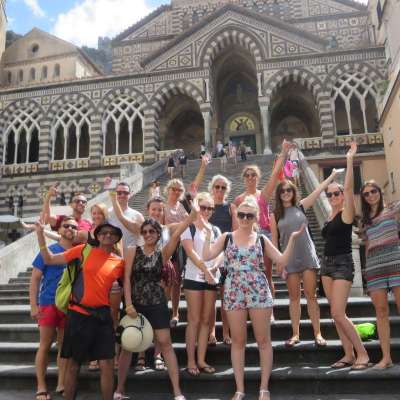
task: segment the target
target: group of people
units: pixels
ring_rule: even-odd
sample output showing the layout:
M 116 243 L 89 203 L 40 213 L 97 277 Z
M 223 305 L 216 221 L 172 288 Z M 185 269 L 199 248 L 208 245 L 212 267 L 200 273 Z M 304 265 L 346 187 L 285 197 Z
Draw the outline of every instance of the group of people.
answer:
M 125 385 L 133 354 L 123 349 L 116 355 L 115 331 L 120 317 L 125 314 L 133 318 L 140 314 L 146 317 L 154 330 L 154 365 L 157 370 L 167 368 L 175 400 L 185 400 L 180 385 L 178 364 L 171 339 L 171 332 L 179 323 L 179 300 L 183 289 L 187 304 L 186 350 L 187 354 L 186 373 L 192 376 L 215 373 L 215 367 L 207 362 L 207 347 L 216 343 L 215 330 L 216 299 L 220 293 L 222 306 L 223 341 L 231 346 L 231 358 L 236 386 L 232 400 L 242 400 L 245 395 L 244 369 L 248 316 L 251 321 L 259 351 L 261 372 L 259 400 L 270 400 L 269 383 L 273 361 L 270 328 L 272 316 L 274 292 L 272 264 L 287 283 L 292 334 L 284 344 L 290 348 L 300 342 L 300 296 L 302 283 L 317 347 L 327 346 L 320 328 L 320 313 L 316 295 L 317 278 L 320 273 L 335 325 L 343 347 L 344 356 L 332 364 L 332 368 L 350 367 L 356 371 L 370 367 L 369 356 L 352 322 L 346 315 L 346 306 L 354 275 L 351 243 L 356 210 L 354 201 L 353 162 L 357 149 L 354 142 L 346 155 L 347 165 L 343 186 L 335 181 L 340 172 L 335 171 L 310 194 L 299 200 L 297 184 L 281 175 L 293 145 L 285 140 L 267 182 L 260 191 L 261 170 L 257 165 L 246 165 L 243 170 L 244 192 L 228 203 L 232 183 L 223 175 L 215 175 L 208 184 L 208 192 L 198 192 L 208 163 L 203 159 L 199 172 L 187 191 L 181 179 L 171 179 L 165 187 L 165 200 L 159 190 L 152 192 L 147 204 L 147 217 L 129 207 L 130 187 L 122 181 L 114 188 L 107 178 L 105 182 L 113 207 L 109 210 L 101 203 L 91 207 L 91 222 L 83 218 L 87 200 L 82 194 L 76 194 L 71 201 L 72 216 L 52 216 L 50 210 L 50 201 L 57 193 L 57 187 L 51 187 L 45 199 L 42 216 L 35 226 L 41 251 L 33 262 L 30 296 L 32 317 L 37 319 L 40 331 L 40 346 L 36 356 L 37 400 L 48 400 L 50 396 L 45 379 L 48 355 L 54 335 L 58 332 L 59 350 L 59 377 L 56 391 L 63 394 L 67 400 L 74 399 L 80 366 L 87 361 L 97 361 L 100 369 L 102 397 L 107 400 L 125 399 Z M 376 309 L 378 333 L 383 356 L 373 368 L 384 369 L 393 365 L 390 353 L 390 331 L 388 314 L 388 291 L 392 290 L 400 311 L 400 245 L 397 225 L 400 203 L 386 208 L 380 187 L 371 180 L 361 188 L 361 234 L 366 242 L 367 259 L 366 272 L 368 292 Z M 322 231 L 325 241 L 323 262 L 321 267 L 307 222 L 306 210 L 311 208 L 324 191 L 331 206 L 331 213 Z M 76 260 L 82 262 L 81 272 L 74 287 L 67 315 L 62 314 L 55 306 L 55 289 L 66 265 Z M 136 367 L 145 368 L 145 354 L 139 354 Z M 114 392 L 114 367 L 118 367 L 118 384 Z M 56 244 L 46 245 L 45 235 L 57 240 Z M 57 235 L 44 229 L 48 223 Z M 172 316 L 167 306 L 171 300 Z M 271 214 L 271 202 L 276 203 Z

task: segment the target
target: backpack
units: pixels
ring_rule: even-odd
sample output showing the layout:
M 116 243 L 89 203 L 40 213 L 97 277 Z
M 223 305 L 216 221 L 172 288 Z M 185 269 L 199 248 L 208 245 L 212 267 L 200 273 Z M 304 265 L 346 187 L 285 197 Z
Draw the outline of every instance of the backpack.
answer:
M 186 265 L 187 259 L 188 257 L 182 245 L 183 244 L 179 244 L 178 249 L 178 262 L 180 274 L 182 274 Z M 196 228 L 194 224 L 190 224 L 189 227 L 192 239 L 193 241 L 195 236 L 196 230 Z M 214 235 L 214 237 L 218 237 L 219 233 L 216 226 L 212 225 L 212 231 Z
M 80 274 L 85 263 L 93 247 L 87 244 L 82 250 L 82 256 L 80 261 L 76 259 L 71 262 L 67 264 L 67 266 L 64 270 L 61 278 L 59 282 L 56 290 L 55 299 L 55 304 L 58 309 L 66 314 L 70 303 L 72 300 L 72 296 L 75 282 Z
M 375 339 L 377 334 L 376 329 L 376 325 L 372 323 L 363 323 L 355 325 L 355 327 L 361 339 L 361 340 L 365 341 Z

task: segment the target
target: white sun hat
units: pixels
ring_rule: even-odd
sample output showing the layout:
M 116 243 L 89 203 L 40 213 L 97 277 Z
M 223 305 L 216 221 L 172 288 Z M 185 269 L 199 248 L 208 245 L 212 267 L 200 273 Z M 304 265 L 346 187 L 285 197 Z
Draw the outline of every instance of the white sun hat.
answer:
M 128 315 L 124 316 L 121 320 L 119 324 L 119 329 L 121 333 L 120 338 L 122 348 L 127 351 L 136 353 L 145 351 L 150 347 L 153 341 L 153 330 L 150 323 L 142 314 L 138 314 L 137 318 L 133 318 Z

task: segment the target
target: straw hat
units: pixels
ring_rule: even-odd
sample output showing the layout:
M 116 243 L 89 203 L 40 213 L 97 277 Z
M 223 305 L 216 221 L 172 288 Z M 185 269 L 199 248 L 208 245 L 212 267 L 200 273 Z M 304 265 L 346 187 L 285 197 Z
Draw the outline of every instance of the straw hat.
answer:
M 128 315 L 124 316 L 121 320 L 118 329 L 119 336 L 121 345 L 123 349 L 133 353 L 142 352 L 148 349 L 151 345 L 153 341 L 153 330 L 150 323 L 142 314 L 138 314 L 137 318 L 133 318 Z

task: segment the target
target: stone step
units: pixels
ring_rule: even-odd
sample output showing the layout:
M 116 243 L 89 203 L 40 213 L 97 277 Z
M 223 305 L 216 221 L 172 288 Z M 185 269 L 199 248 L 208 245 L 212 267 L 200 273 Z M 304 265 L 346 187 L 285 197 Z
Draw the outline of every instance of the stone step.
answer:
M 14 323 L 14 324 L 0 323 L 0 342 L 38 342 L 39 336 L 37 325 L 33 323 Z M 271 327 L 271 332 L 272 340 L 281 341 L 287 340 L 291 334 L 291 324 L 289 320 L 276 320 Z M 337 339 L 337 333 L 332 319 L 321 319 L 321 331 L 323 336 L 327 339 Z M 303 340 L 313 340 L 314 336 L 312 326 L 310 320 L 301 320 L 300 325 L 300 335 Z M 186 322 L 180 322 L 176 328 L 171 331 L 171 334 L 173 343 L 183 343 L 185 339 Z M 400 317 L 391 317 L 391 336 L 395 338 L 400 336 Z M 350 318 L 356 324 L 367 322 L 375 323 L 375 318 L 368 317 Z M 216 322 L 216 333 L 217 337 L 222 337 L 222 322 Z M 254 338 L 250 322 L 248 322 L 248 333 L 249 341 L 253 341 Z
M 292 366 L 307 363 L 317 365 L 330 365 L 341 357 L 343 352 L 340 340 L 329 340 L 327 346 L 323 348 L 319 348 L 315 346 L 314 341 L 304 341 L 292 348 L 286 348 L 283 341 L 273 341 L 272 345 L 274 352 L 274 359 L 276 364 Z M 2 363 L 19 364 L 33 363 L 39 344 L 35 342 L 0 342 L 0 358 Z M 212 365 L 223 365 L 230 357 L 230 346 L 224 344 L 220 342 L 214 347 L 209 347 L 207 351 L 207 361 Z M 256 342 L 249 342 L 246 346 L 246 365 L 253 366 L 259 365 L 259 354 Z M 371 362 L 379 362 L 381 355 L 380 346 L 378 340 L 372 340 L 365 343 Z M 179 365 L 185 365 L 187 359 L 185 343 L 174 343 L 173 346 L 177 355 Z M 400 339 L 392 339 L 391 344 L 392 356 L 394 360 L 400 359 Z M 146 365 L 151 367 L 153 364 L 153 350 L 149 349 L 146 353 Z M 57 354 L 57 350 L 55 345 L 53 345 L 50 354 L 50 362 L 55 362 Z M 135 365 L 135 358 L 131 364 Z
M 370 369 L 363 371 L 351 371 L 347 369 L 335 371 L 326 366 L 318 366 L 311 364 L 304 364 L 293 366 L 277 365 L 273 368 L 270 384 L 271 393 L 278 395 L 292 395 L 300 392 L 302 396 L 313 395 L 332 395 L 332 393 L 351 394 L 375 394 L 398 395 L 400 388 L 400 366 L 397 365 L 385 371 L 378 371 Z M 181 380 L 183 391 L 189 393 L 201 393 L 205 395 L 217 393 L 234 393 L 234 382 L 233 371 L 230 365 L 222 365 L 217 367 L 217 373 L 213 375 L 202 374 L 197 377 L 191 377 L 181 369 Z M 170 392 L 170 384 L 167 372 L 157 372 L 150 369 L 142 372 L 129 371 L 126 392 L 134 394 L 136 398 L 144 399 L 144 394 L 154 392 L 154 388 L 166 398 Z M 3 390 L 12 390 L 17 386 L 20 390 L 34 387 L 36 380 L 34 367 L 32 363 L 27 363 L 23 366 L 6 363 L 0 363 L 0 384 Z M 246 366 L 245 371 L 246 393 L 254 396 L 258 394 L 260 371 L 258 367 Z M 92 373 L 83 369 L 80 375 L 79 384 L 79 389 L 83 391 L 89 390 L 94 393 L 99 393 L 99 377 L 97 373 Z M 47 380 L 50 386 L 54 386 L 57 374 L 56 366 L 53 364 L 49 366 Z M 378 395 L 375 399 L 382 399 Z

